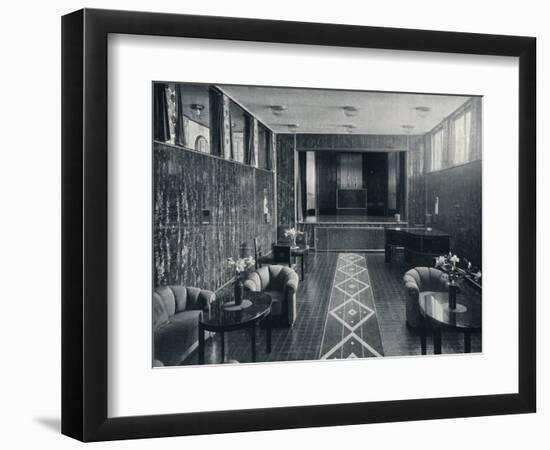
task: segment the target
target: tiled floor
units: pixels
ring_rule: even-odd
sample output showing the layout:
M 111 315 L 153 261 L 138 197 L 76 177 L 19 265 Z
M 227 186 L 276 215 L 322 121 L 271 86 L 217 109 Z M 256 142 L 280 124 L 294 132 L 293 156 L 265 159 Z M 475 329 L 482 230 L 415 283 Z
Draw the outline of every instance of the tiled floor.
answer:
M 277 328 L 273 330 L 272 341 L 272 351 L 269 355 L 265 351 L 265 330 L 257 330 L 257 361 L 282 361 L 319 359 L 323 334 L 338 257 L 338 253 L 310 253 L 308 263 L 308 269 L 305 280 L 301 281 L 297 294 L 298 298 L 297 320 L 292 328 Z M 383 354 L 389 356 L 415 355 L 420 353 L 420 341 L 418 335 L 407 328 L 405 320 L 405 307 L 406 295 L 403 288 L 402 279 L 404 273 L 407 269 L 398 256 L 392 267 L 384 263 L 384 255 L 379 253 L 365 254 L 382 342 Z M 226 360 L 236 360 L 242 362 L 250 362 L 250 346 L 249 335 L 243 331 L 237 331 L 226 334 Z M 445 332 L 443 336 L 442 349 L 443 353 L 463 353 L 463 337 L 460 333 Z M 206 363 L 219 363 L 221 358 L 219 336 L 214 336 L 206 341 L 205 351 Z M 472 338 L 472 352 L 481 351 L 481 333 L 473 333 Z M 194 352 L 183 364 L 197 364 L 197 352 Z M 428 336 L 428 354 L 433 353 L 432 341 Z

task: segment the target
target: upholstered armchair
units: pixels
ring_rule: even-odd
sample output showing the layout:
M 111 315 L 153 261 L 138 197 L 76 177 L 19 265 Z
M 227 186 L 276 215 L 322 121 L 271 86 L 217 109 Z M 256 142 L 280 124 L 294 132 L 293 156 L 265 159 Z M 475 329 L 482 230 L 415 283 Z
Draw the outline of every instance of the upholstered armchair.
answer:
M 416 267 L 405 273 L 403 279 L 407 293 L 406 316 L 407 323 L 410 327 L 417 328 L 421 319 L 419 304 L 419 298 L 421 293 L 426 291 L 439 292 L 446 292 L 448 289 L 448 275 L 437 269 L 429 267 Z
M 274 321 L 281 320 L 285 325 L 292 326 L 296 318 L 296 293 L 298 288 L 299 280 L 297 273 L 289 267 L 278 265 L 271 265 L 261 267 L 255 271 L 247 273 L 244 283 L 244 289 L 255 292 L 263 292 L 271 296 L 272 302 L 271 314 Z
M 153 290 L 153 310 L 152 319 L 154 346 L 154 353 L 153 358 L 155 366 L 162 365 L 168 366 L 180 364 L 198 345 L 198 323 L 201 312 L 209 307 L 215 299 L 215 293 L 194 287 L 174 286 L 164 286 Z

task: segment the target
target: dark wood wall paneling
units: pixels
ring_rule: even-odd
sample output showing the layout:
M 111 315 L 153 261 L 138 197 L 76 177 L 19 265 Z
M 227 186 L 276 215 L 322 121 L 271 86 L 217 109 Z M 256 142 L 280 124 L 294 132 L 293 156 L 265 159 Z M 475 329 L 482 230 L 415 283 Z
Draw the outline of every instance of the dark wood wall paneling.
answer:
M 296 147 L 298 151 L 309 150 L 379 150 L 383 151 L 400 150 L 406 150 L 407 146 L 407 136 L 397 135 L 360 135 L 338 134 L 298 134 L 296 137 Z
M 474 265 L 481 266 L 482 211 L 482 161 L 474 161 L 470 163 L 426 174 L 427 210 L 430 215 L 434 213 L 435 198 L 439 196 L 439 213 L 435 227 L 451 234 L 451 247 L 452 251 L 471 260 Z
M 452 251 L 471 260 L 473 264 L 481 267 L 482 263 L 482 124 L 482 106 L 480 98 L 474 98 L 464 106 L 472 109 L 472 123 L 470 131 L 471 146 L 470 155 L 470 162 L 450 168 L 453 141 L 449 136 L 452 120 L 462 109 L 461 107 L 457 112 L 440 124 L 447 131 L 443 158 L 444 168 L 430 173 L 430 133 L 423 137 L 409 137 L 409 151 L 407 156 L 409 225 L 429 223 L 434 227 L 450 233 Z M 439 214 L 435 217 L 435 197 L 439 197 Z
M 368 208 L 367 215 L 373 215 L 385 216 L 389 213 L 387 211 L 388 203 L 388 153 L 378 152 L 365 152 L 363 155 L 363 178 L 364 186 L 367 190 L 367 204 Z
M 279 239 L 284 238 L 281 234 L 283 230 L 296 225 L 295 208 L 295 158 L 294 135 L 277 135 L 276 162 L 277 192 L 277 221 L 278 229 L 277 233 Z
M 239 256 L 242 243 L 248 247 L 247 253 L 253 254 L 253 237 L 258 236 L 264 248 L 270 248 L 274 237 L 275 221 L 271 217 L 271 223 L 266 223 L 264 215 L 264 194 L 267 194 L 267 206 L 271 215 L 274 210 L 274 174 L 270 172 L 156 142 L 154 148 L 154 208 L 153 221 L 154 282 L 155 286 L 179 284 L 214 290 L 218 289 L 232 278 L 232 272 L 225 267 L 225 258 Z M 210 210 L 210 223 L 203 225 L 202 210 Z
M 316 156 L 317 160 L 317 198 L 319 214 L 322 215 L 327 215 L 336 214 L 336 201 L 337 179 L 337 164 L 338 166 L 337 154 L 333 152 L 317 152 Z
M 317 156 L 318 202 L 319 214 L 336 214 L 336 189 L 343 180 L 351 180 L 354 184 L 362 178 L 362 187 L 366 187 L 368 199 L 372 209 L 368 214 L 377 215 L 383 215 L 387 213 L 387 163 L 389 151 L 405 151 L 408 147 L 408 136 L 396 135 L 353 135 L 331 134 L 297 134 L 296 139 L 296 150 L 301 151 L 315 151 Z M 353 165 L 346 165 L 347 158 L 354 158 L 353 152 L 363 152 L 363 161 Z M 356 169 L 363 166 L 363 172 L 360 177 Z M 374 170 L 367 168 L 371 163 Z M 381 176 L 385 180 L 380 184 Z M 369 182 L 369 176 L 374 178 Z M 404 189 L 401 193 L 404 196 Z

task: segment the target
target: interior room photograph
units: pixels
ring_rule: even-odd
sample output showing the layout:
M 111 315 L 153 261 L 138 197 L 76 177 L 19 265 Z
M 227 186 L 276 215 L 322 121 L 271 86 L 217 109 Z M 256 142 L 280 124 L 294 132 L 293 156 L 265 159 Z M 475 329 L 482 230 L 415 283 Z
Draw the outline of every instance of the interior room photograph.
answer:
M 153 236 L 152 287 L 152 367 L 206 364 L 250 363 L 449 354 L 462 355 L 482 351 L 482 96 L 227 85 L 159 81 L 152 83 Z

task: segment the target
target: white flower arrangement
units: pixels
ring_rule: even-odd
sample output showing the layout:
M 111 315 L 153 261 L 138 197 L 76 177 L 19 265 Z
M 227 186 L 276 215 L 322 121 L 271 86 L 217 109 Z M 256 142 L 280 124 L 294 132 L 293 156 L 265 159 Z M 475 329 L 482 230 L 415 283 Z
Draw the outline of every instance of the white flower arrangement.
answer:
M 251 269 L 255 266 L 255 262 L 254 258 L 250 257 L 241 258 L 235 259 L 230 256 L 227 260 L 228 267 L 233 268 L 237 277 L 238 277 L 243 273 Z
M 304 233 L 298 230 L 297 231 L 294 227 L 286 230 L 285 229 L 284 236 L 286 237 L 290 237 L 288 238 L 294 239 L 299 235 L 303 235 Z
M 289 238 L 291 243 L 291 248 L 296 248 L 296 237 L 299 235 L 303 235 L 304 233 L 298 230 L 297 231 L 294 227 L 289 229 L 284 232 L 284 236 Z
M 449 254 L 436 257 L 435 260 L 435 267 L 440 269 L 448 273 L 451 281 L 455 281 L 460 279 L 467 275 L 473 278 L 477 282 L 481 277 L 481 271 L 478 269 L 475 273 L 471 263 L 471 262 L 464 258 L 463 259 L 466 264 L 466 269 L 461 269 L 457 267 L 460 262 L 460 258 L 455 254 L 449 253 Z

